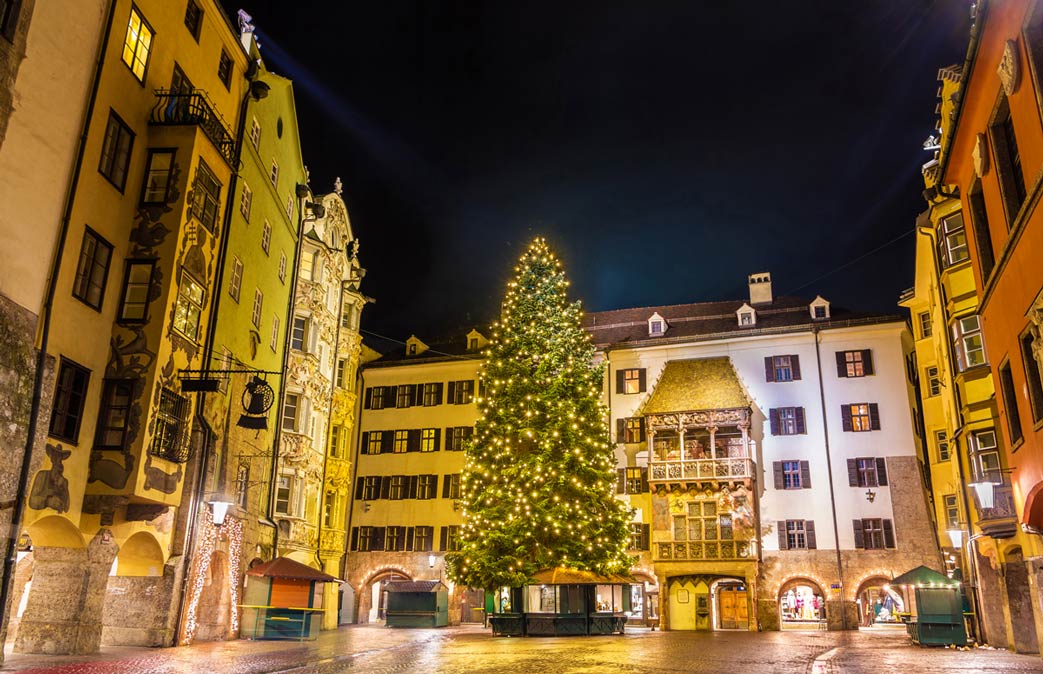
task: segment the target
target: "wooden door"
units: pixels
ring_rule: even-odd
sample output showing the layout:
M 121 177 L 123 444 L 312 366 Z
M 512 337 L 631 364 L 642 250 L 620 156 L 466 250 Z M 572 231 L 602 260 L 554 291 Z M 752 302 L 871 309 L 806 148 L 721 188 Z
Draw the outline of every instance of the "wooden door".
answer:
M 725 587 L 718 590 L 718 594 L 722 629 L 748 629 L 748 615 L 747 594 L 745 590 L 741 590 L 734 587 Z

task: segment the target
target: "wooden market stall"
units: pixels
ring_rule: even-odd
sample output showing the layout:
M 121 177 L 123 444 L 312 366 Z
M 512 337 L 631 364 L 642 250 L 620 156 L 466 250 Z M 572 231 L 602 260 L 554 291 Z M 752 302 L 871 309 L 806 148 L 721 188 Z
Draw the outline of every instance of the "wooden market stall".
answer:
M 315 639 L 320 628 L 323 609 L 323 584 L 332 582 L 336 583 L 343 582 L 323 572 L 286 557 L 280 557 L 252 568 L 246 572 L 247 582 L 244 594 L 240 632 L 241 638 L 258 639 Z
M 966 645 L 967 637 L 963 613 L 964 599 L 962 585 L 944 575 L 925 566 L 920 566 L 903 574 L 891 581 L 891 586 L 898 586 L 913 593 L 914 598 L 906 624 L 908 633 L 914 642 L 923 645 Z
M 389 581 L 384 588 L 387 593 L 386 627 L 440 627 L 448 625 L 448 587 L 437 580 L 422 581 Z
M 493 603 L 494 613 L 488 617 L 494 634 L 507 635 L 586 635 L 623 633 L 630 602 L 629 587 L 634 579 L 620 575 L 602 576 L 591 572 L 557 567 L 536 573 L 533 582 L 521 588 L 503 588 Z

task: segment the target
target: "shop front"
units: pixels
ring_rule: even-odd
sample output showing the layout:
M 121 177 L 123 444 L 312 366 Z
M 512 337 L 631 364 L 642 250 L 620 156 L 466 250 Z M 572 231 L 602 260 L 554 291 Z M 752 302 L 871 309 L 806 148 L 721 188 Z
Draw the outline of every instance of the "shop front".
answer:
M 800 629 L 822 630 L 826 629 L 825 599 L 822 590 L 817 583 L 804 579 L 795 579 L 783 586 L 779 596 L 779 612 L 782 629 Z

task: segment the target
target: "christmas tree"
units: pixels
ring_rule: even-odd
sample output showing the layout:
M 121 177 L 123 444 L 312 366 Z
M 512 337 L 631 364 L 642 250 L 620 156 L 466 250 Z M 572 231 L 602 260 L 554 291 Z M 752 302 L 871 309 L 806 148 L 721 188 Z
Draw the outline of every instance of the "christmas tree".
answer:
M 542 238 L 536 238 L 520 258 L 502 304 L 502 318 L 495 326 L 479 377 L 485 388 L 478 403 L 480 412 L 462 480 L 462 495 L 466 505 L 459 550 L 446 555 L 449 574 L 457 583 L 476 588 L 518 587 L 527 583 L 538 570 L 564 566 L 603 574 L 627 572 L 632 560 L 626 555 L 631 515 L 629 509 L 614 497 L 615 465 L 602 398 L 603 366 L 594 363 L 594 348 L 580 324 L 580 302 L 569 303 L 566 294 L 569 283 L 560 262 Z

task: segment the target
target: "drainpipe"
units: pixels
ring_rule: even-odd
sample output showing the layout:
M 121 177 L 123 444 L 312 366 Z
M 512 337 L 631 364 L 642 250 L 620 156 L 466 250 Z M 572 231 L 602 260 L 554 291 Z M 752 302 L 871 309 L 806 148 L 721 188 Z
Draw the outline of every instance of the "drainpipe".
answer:
M 828 421 L 827 417 L 820 347 L 820 327 L 816 326 L 812 330 L 815 342 L 818 380 L 821 406 L 827 471 L 830 494 L 830 500 L 835 546 L 837 570 L 841 588 L 841 617 L 842 629 L 846 631 L 848 627 L 844 597 L 845 588 L 842 558 L 839 542 L 839 533 L 834 482 L 829 439 Z
M 9 616 L 7 609 L 13 579 L 12 575 L 17 559 L 17 544 L 25 514 L 30 467 L 36 436 L 41 403 L 54 298 L 86 148 L 86 144 L 97 98 L 105 57 L 113 23 L 116 1 L 110 0 L 105 18 L 104 31 L 97 51 L 92 83 L 82 123 L 68 191 L 65 198 L 65 203 L 39 323 L 41 329 L 27 433 L 14 501 L 14 507 L 4 557 L 2 582 L 0 586 L 0 629 L 5 635 Z
M 350 548 L 351 525 L 353 521 L 354 511 L 354 491 L 358 475 L 358 462 L 361 449 L 360 445 L 361 435 L 361 414 L 365 383 L 362 363 L 360 363 L 355 376 L 355 385 L 356 397 L 354 415 L 356 421 L 354 425 L 352 445 L 354 449 L 351 463 L 350 476 L 350 482 L 352 491 L 347 514 L 346 548 Z M 358 623 L 358 612 L 362 589 L 362 585 L 357 590 L 351 586 L 354 593 L 352 609 L 353 613 L 353 623 Z M 341 577 L 347 581 L 346 566 L 347 554 L 345 554 L 342 563 Z

